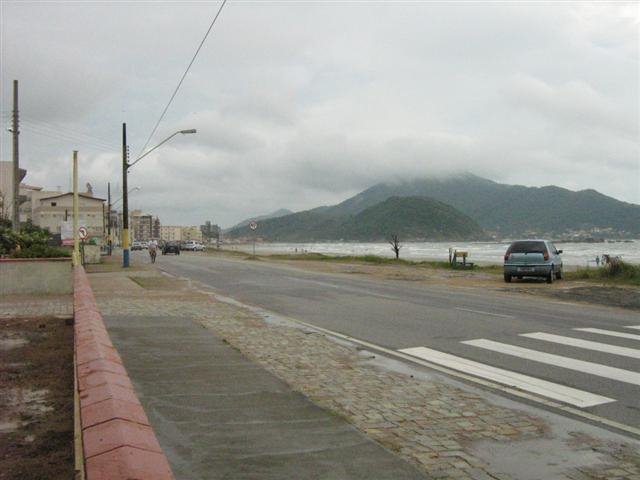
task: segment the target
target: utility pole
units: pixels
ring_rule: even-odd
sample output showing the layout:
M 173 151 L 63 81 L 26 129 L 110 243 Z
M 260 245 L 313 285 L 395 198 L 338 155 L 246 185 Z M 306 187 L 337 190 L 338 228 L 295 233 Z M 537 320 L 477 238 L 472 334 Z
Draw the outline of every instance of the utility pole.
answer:
M 109 257 L 112 253 L 112 247 L 111 226 L 111 212 L 112 208 L 111 203 L 111 199 L 110 182 L 108 182 L 108 209 L 107 232 L 107 239 L 108 251 Z
M 77 157 L 78 151 L 73 150 L 73 232 L 74 238 L 73 261 L 74 266 L 80 265 L 79 235 L 79 222 L 78 215 L 79 217 L 78 199 L 78 159 Z
M 20 228 L 19 197 L 20 174 L 19 169 L 19 143 L 18 139 L 19 131 L 18 91 L 18 80 L 13 80 L 13 122 L 12 126 L 13 146 L 13 215 L 12 222 L 14 231 L 18 232 Z
M 128 153 L 126 135 L 126 123 L 123 123 L 122 130 L 122 157 L 123 179 L 123 221 L 122 236 L 123 258 L 123 267 L 128 268 L 130 263 L 129 258 L 130 253 L 129 248 L 129 231 L 128 208 L 128 204 L 127 177 L 129 165 L 128 162 Z

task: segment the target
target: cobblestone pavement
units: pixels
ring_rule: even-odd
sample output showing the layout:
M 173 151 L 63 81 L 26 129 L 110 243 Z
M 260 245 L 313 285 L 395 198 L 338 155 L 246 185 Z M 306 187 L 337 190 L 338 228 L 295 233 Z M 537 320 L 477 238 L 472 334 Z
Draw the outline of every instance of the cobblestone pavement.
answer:
M 431 478 L 474 479 L 541 479 L 562 478 L 574 480 L 599 479 L 640 480 L 640 443 L 570 420 L 562 435 L 554 422 L 559 416 L 507 401 L 495 401 L 493 396 L 479 389 L 443 379 L 441 375 L 427 372 L 412 374 L 389 366 L 369 352 L 289 322 L 268 320 L 248 309 L 222 301 L 187 280 L 172 280 L 145 272 L 145 276 L 131 280 L 121 273 L 95 274 L 90 277 L 102 314 L 140 316 L 148 315 L 189 316 L 319 405 L 343 417 L 384 446 L 425 471 Z
M 54 316 L 69 317 L 73 317 L 73 299 L 72 295 L 8 295 L 0 298 L 0 318 L 28 318 Z

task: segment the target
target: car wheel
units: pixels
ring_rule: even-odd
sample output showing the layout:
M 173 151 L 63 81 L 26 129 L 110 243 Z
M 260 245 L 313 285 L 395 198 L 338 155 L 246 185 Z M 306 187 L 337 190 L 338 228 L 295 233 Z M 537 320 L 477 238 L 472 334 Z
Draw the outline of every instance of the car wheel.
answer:
M 555 276 L 555 272 L 553 266 L 552 266 L 551 270 L 547 276 L 546 281 L 548 284 L 552 284 L 554 280 Z
M 504 276 L 504 281 L 508 283 L 510 283 L 512 278 L 511 275 L 505 273 Z
M 518 281 L 519 280 L 522 280 L 523 278 L 523 276 L 517 276 Z

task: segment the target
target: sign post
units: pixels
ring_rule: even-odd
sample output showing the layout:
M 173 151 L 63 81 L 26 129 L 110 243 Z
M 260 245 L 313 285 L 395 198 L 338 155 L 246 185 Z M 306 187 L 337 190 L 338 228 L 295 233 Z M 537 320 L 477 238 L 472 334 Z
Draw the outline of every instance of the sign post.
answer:
M 82 226 L 78 229 L 78 235 L 80 239 L 81 242 L 80 247 L 80 252 L 81 264 L 84 265 L 85 263 L 85 253 L 84 249 L 85 241 L 88 236 L 88 231 L 86 227 Z
M 249 225 L 250 228 L 253 232 L 253 256 L 254 258 L 256 254 L 255 252 L 256 234 L 256 230 L 258 227 L 257 221 L 252 220 Z

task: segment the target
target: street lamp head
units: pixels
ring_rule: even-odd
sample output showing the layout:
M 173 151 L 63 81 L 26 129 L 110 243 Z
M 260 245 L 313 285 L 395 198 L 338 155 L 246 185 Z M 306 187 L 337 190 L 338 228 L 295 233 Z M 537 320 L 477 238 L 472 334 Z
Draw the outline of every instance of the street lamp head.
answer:
M 184 134 L 194 134 L 198 131 L 195 129 L 186 129 L 188 130 L 183 130 L 179 131 L 179 133 Z

